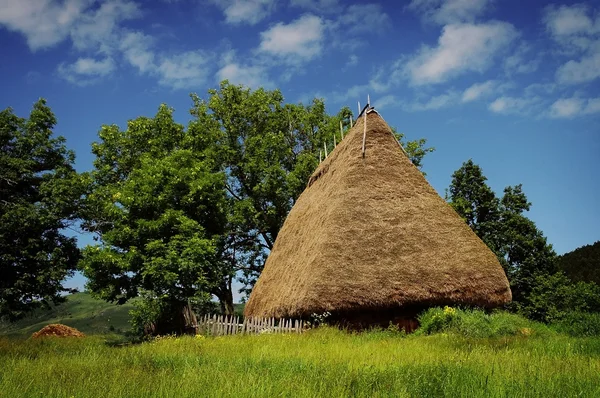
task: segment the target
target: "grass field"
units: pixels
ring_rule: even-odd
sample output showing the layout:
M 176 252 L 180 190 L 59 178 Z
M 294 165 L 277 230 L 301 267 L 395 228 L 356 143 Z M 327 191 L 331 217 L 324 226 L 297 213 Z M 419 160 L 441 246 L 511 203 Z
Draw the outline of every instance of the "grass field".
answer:
M 600 397 L 600 338 L 572 338 L 549 331 L 538 335 L 491 338 L 468 338 L 445 333 L 428 336 L 413 335 L 406 337 L 398 333 L 378 332 L 351 334 L 331 328 L 319 328 L 300 335 L 269 335 L 204 338 L 193 337 L 167 338 L 136 345 L 114 346 L 97 336 L 75 339 L 16 340 L 5 338 L 0 339 L 0 397 L 215 397 L 219 396 L 244 397 L 343 397 L 348 396 L 443 397 Z

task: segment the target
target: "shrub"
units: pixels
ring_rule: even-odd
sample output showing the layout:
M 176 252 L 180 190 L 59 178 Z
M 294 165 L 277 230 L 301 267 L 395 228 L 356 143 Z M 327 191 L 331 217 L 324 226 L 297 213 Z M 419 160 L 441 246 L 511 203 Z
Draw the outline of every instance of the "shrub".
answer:
M 451 328 L 456 317 L 456 309 L 447 306 L 442 309 L 438 307 L 427 310 L 418 317 L 420 323 L 420 327 L 418 330 L 419 334 L 432 334 L 446 331 Z
M 594 283 L 581 282 L 573 283 L 562 273 L 558 273 L 551 275 L 540 275 L 535 278 L 534 286 L 531 292 L 518 307 L 518 311 L 528 318 L 548 323 L 559 321 L 564 317 L 566 313 L 573 311 L 577 313 L 588 312 L 596 312 L 600 311 L 600 287 Z
M 583 337 L 600 336 L 600 313 L 591 313 L 585 312 L 571 311 L 563 314 L 561 318 L 553 323 L 552 326 L 559 332 L 567 334 L 576 337 Z
M 509 313 L 505 311 L 497 311 L 490 313 L 480 310 L 455 309 L 447 306 L 444 309 L 440 308 L 432 308 L 426 311 L 419 316 L 419 320 L 421 325 L 416 334 L 452 333 L 467 337 L 488 338 L 494 337 L 539 334 L 545 334 L 550 330 L 541 323 L 531 321 L 519 315 Z

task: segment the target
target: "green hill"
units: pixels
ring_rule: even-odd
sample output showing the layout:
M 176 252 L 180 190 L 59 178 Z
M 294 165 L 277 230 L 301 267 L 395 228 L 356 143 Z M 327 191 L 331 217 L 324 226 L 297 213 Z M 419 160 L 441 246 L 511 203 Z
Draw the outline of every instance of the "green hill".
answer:
M 131 302 L 121 305 L 112 304 L 104 301 L 92 298 L 90 294 L 85 292 L 81 292 L 67 296 L 67 302 L 57 306 L 52 306 L 51 310 L 37 310 L 24 319 L 14 323 L 0 323 L 0 336 L 8 336 L 25 338 L 49 324 L 58 323 L 73 327 L 88 335 L 108 334 L 125 335 L 130 329 L 129 318 L 129 311 L 134 308 Z M 244 303 L 234 304 L 236 315 L 243 315 Z
M 15 323 L 0 323 L 0 335 L 8 335 L 14 337 L 28 337 L 45 326 L 52 323 L 61 323 L 75 328 L 86 334 L 124 334 L 130 329 L 129 320 L 129 312 L 134 306 L 130 303 L 119 305 L 113 304 L 100 300 L 92 298 L 89 293 L 82 292 L 69 295 L 66 303 L 53 307 L 49 310 L 38 310 L 27 317 Z

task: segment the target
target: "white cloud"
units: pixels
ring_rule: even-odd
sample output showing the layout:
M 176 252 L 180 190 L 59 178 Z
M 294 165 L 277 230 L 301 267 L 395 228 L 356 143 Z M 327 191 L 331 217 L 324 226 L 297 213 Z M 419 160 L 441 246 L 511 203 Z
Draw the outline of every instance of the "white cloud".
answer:
M 563 84 L 580 84 L 595 80 L 600 77 L 600 15 L 599 10 L 593 10 L 582 3 L 569 6 L 563 5 L 559 7 L 549 6 L 545 8 L 543 19 L 547 30 L 559 45 L 559 49 L 565 54 L 573 56 L 578 55 L 579 59 L 571 59 L 559 67 L 556 72 L 556 82 Z
M 504 70 L 507 75 L 518 74 L 523 74 L 535 72 L 538 69 L 541 62 L 541 53 L 538 51 L 532 59 L 530 55 L 533 49 L 529 44 L 521 43 L 513 53 L 509 56 L 505 57 L 504 62 Z
M 492 80 L 488 80 L 488 81 L 481 83 L 474 84 L 465 90 L 462 95 L 462 102 L 470 102 L 485 96 L 492 94 L 498 85 L 498 82 Z
M 600 16 L 594 21 L 588 14 L 589 9 L 586 5 L 580 4 L 570 6 L 563 5 L 559 7 L 552 5 L 547 7 L 544 12 L 543 20 L 547 29 L 552 35 L 556 37 L 578 35 L 583 34 L 588 35 L 600 32 Z
M 584 102 L 578 98 L 569 98 L 567 99 L 560 99 L 556 101 L 551 105 L 550 110 L 550 116 L 556 118 L 567 118 L 572 117 L 580 113 L 582 110 Z
M 241 84 L 253 88 L 257 88 L 261 87 L 266 88 L 271 88 L 275 85 L 268 79 L 267 71 L 265 67 L 261 65 L 245 65 L 241 64 L 236 61 L 234 52 L 229 52 L 224 55 L 222 61 L 222 66 L 217 72 L 216 76 L 219 81 L 227 79 L 234 84 Z
M 492 2 L 491 0 L 412 0 L 407 8 L 421 14 L 426 21 L 436 23 L 441 25 L 465 22 L 472 22 L 487 11 Z
M 291 6 L 305 9 L 313 12 L 320 13 L 327 13 L 336 12 L 341 9 L 341 5 L 339 4 L 339 0 L 291 0 L 290 3 Z
M 488 107 L 489 110 L 495 113 L 504 114 L 519 114 L 524 115 L 532 113 L 534 109 L 540 105 L 542 98 L 537 96 L 529 97 L 519 97 L 501 96 L 492 102 Z
M 386 95 L 376 100 L 373 105 L 376 109 L 380 110 L 386 108 L 390 106 L 399 104 L 400 102 L 395 95 Z
M 352 33 L 354 34 L 368 32 L 382 33 L 391 26 L 391 19 L 383 10 L 380 4 L 355 4 L 348 7 L 345 12 L 341 14 L 337 21 L 345 35 Z
M 159 84 L 170 87 L 174 89 L 195 89 L 204 84 L 210 70 L 209 65 L 210 57 L 200 51 L 189 51 L 169 57 L 164 57 L 156 68 L 156 72 L 159 77 Z
M 495 57 L 509 45 L 518 35 L 516 30 L 511 24 L 494 21 L 483 24 L 466 24 L 446 25 L 443 29 L 442 34 L 438 40 L 438 44 L 435 48 L 424 46 L 414 58 L 407 60 L 401 70 L 403 75 L 408 76 L 411 82 L 416 85 L 439 83 L 469 71 L 483 72 L 490 67 Z
M 324 24 L 321 18 L 313 15 L 307 14 L 288 24 L 278 23 L 266 31 L 261 33 L 261 42 L 259 48 L 260 52 L 267 53 L 285 60 L 289 62 L 299 62 L 309 60 L 319 55 L 322 50 L 322 44 L 324 33 Z
M 73 41 L 74 46 L 78 49 L 93 47 L 110 36 L 117 24 L 121 21 L 139 16 L 139 10 L 137 4 L 129 0 L 107 0 L 94 10 L 97 0 L 0 0 L 0 24 L 10 30 L 23 34 L 26 38 L 29 48 L 33 51 L 53 46 L 70 37 Z
M 574 97 L 570 98 L 563 98 L 556 101 L 550 106 L 549 113 L 549 117 L 554 118 L 571 118 L 579 116 L 600 113 L 600 98 L 593 98 L 585 99 Z
M 251 25 L 255 25 L 270 15 L 274 10 L 276 4 L 276 0 L 214 0 L 214 3 L 220 7 L 224 12 L 227 24 L 241 24 L 246 23 Z
M 95 10 L 90 10 L 83 14 L 71 30 L 71 37 L 74 47 L 79 50 L 86 50 L 99 48 L 105 52 L 110 52 L 113 48 L 118 40 L 118 36 L 119 24 L 123 21 L 133 19 L 140 16 L 141 12 L 137 4 L 128 0 L 109 0 L 104 2 Z
M 559 83 L 568 84 L 575 84 L 588 82 L 596 79 L 600 77 L 600 48 L 590 51 L 586 56 L 582 57 L 580 61 L 571 60 L 559 67 L 556 73 L 556 78 Z
M 59 75 L 64 79 L 74 84 L 83 86 L 97 82 L 100 78 L 108 75 L 113 72 L 115 65 L 113 60 L 109 57 L 99 61 L 92 58 L 80 58 L 72 64 L 60 64 L 57 69 Z
M 128 32 L 122 37 L 119 48 L 122 52 L 125 59 L 129 64 L 137 68 L 142 73 L 152 72 L 156 67 L 154 61 L 155 57 L 154 53 L 151 49 L 152 43 L 152 38 L 140 32 Z
M 424 102 L 414 102 L 405 106 L 406 110 L 416 111 L 435 110 L 447 107 L 458 102 L 456 101 L 458 94 L 454 91 L 447 91 L 449 92 L 432 97 L 428 100 Z
M 92 4 L 92 0 L 68 0 L 61 2 L 50 0 L 1 0 L 0 5 L 0 24 L 9 30 L 21 33 L 26 37 L 29 48 L 33 51 L 55 45 L 68 37 L 71 27 L 81 16 L 84 11 Z

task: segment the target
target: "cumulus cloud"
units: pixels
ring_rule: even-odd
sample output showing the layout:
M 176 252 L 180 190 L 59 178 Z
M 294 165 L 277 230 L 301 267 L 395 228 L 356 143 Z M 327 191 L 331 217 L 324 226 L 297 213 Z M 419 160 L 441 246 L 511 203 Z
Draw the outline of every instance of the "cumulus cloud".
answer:
M 534 109 L 539 106 L 543 99 L 537 96 L 529 97 L 521 97 L 501 96 L 488 105 L 488 109 L 494 113 L 505 114 L 517 114 L 524 115 L 532 113 Z
M 161 60 L 156 69 L 156 73 L 159 78 L 159 84 L 176 89 L 195 89 L 202 85 L 206 80 L 209 73 L 210 56 L 198 50 L 196 51 L 190 51 L 170 56 L 166 56 Z
M 154 61 L 155 57 L 154 53 L 151 49 L 153 41 L 151 37 L 139 32 L 128 32 L 123 35 L 119 48 L 122 51 L 124 59 L 131 65 L 138 69 L 142 74 L 154 70 L 155 66 Z
M 219 82 L 226 79 L 235 84 L 241 84 L 253 88 L 263 87 L 264 88 L 270 88 L 274 86 L 272 82 L 268 78 L 267 70 L 265 66 L 261 65 L 241 64 L 236 60 L 235 53 L 231 51 L 225 54 L 222 58 L 222 65 L 216 75 Z
M 465 22 L 473 22 L 478 17 L 484 14 L 489 8 L 492 2 L 489 0 L 412 0 L 407 8 L 421 14 L 426 21 L 436 23 L 441 25 Z
M 549 6 L 544 9 L 543 21 L 547 30 L 560 47 L 563 53 L 570 54 L 572 58 L 559 67 L 556 72 L 556 82 L 563 84 L 579 84 L 592 81 L 600 77 L 600 15 L 599 10 L 593 10 L 585 4 L 574 4 L 576 5 Z
M 0 5 L 0 24 L 9 30 L 23 34 L 26 38 L 29 48 L 33 51 L 55 45 L 68 37 L 71 28 L 91 4 L 92 0 L 68 0 L 61 2 L 50 0 L 1 0 Z
M 226 19 L 226 23 L 233 24 L 241 24 L 245 23 L 251 25 L 255 25 L 270 15 L 274 10 L 276 4 L 276 0 L 217 0 L 213 2 L 222 9 Z
M 570 60 L 558 68 L 556 72 L 557 82 L 565 84 L 576 84 L 588 82 L 596 79 L 600 77 L 600 44 L 596 48 L 592 49 L 578 61 L 574 60 Z
M 504 70 L 507 75 L 532 73 L 538 69 L 541 62 L 541 53 L 537 52 L 532 58 L 531 54 L 533 50 L 532 46 L 522 42 L 513 53 L 504 59 Z
M 401 72 L 411 80 L 412 84 L 417 85 L 440 83 L 469 71 L 483 72 L 491 66 L 494 59 L 500 53 L 518 36 L 516 29 L 509 23 L 494 21 L 482 24 L 465 24 L 445 25 L 436 47 L 425 46 L 413 57 L 405 62 Z
M 344 30 L 344 34 L 352 33 L 356 34 L 357 33 L 372 32 L 381 33 L 391 27 L 391 19 L 383 10 L 380 4 L 364 3 L 362 4 L 355 4 L 348 7 L 339 17 L 337 22 Z
M 465 90 L 462 95 L 462 102 L 470 102 L 488 95 L 492 94 L 497 86 L 498 86 L 498 82 L 492 80 L 488 80 L 488 81 L 481 83 L 474 84 Z
M 593 98 L 585 99 L 574 97 L 570 98 L 562 98 L 557 100 L 550 106 L 549 115 L 552 118 L 573 118 L 579 116 L 600 113 L 600 98 Z
M 57 71 L 60 76 L 71 83 L 78 85 L 83 86 L 95 83 L 98 79 L 111 73 L 112 73 L 115 67 L 114 61 L 109 57 L 99 60 L 91 58 L 79 58 L 74 63 L 68 64 L 62 63 L 58 66 Z
M 138 17 L 140 14 L 137 4 L 129 0 L 108 0 L 95 9 L 96 0 L 67 0 L 63 1 L 51 0 L 1 0 L 0 5 L 0 24 L 12 31 L 18 32 L 24 35 L 27 41 L 29 48 L 33 51 L 53 46 L 70 37 L 76 49 L 91 48 L 112 34 L 116 25 L 121 21 Z
M 576 4 L 571 6 L 563 5 L 559 7 L 553 5 L 547 6 L 544 12 L 543 21 L 548 31 L 557 38 L 583 34 L 584 35 L 590 35 L 600 32 L 600 16 L 594 21 L 588 13 L 590 13 L 589 7 L 583 4 Z
M 266 53 L 290 62 L 302 62 L 312 59 L 321 53 L 324 35 L 324 23 L 321 18 L 313 15 L 307 14 L 288 24 L 278 23 L 267 30 L 261 33 L 261 42 L 259 48 L 259 52 Z

